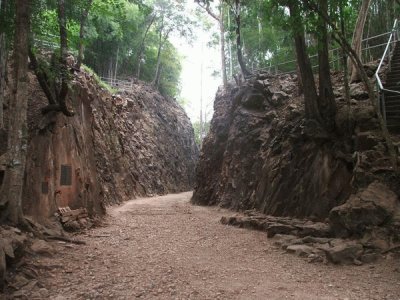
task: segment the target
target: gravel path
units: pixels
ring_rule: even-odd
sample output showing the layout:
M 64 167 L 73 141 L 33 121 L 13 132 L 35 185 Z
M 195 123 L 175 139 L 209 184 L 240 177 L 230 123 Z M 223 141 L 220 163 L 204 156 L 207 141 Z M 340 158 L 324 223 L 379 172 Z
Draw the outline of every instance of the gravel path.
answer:
M 324 299 L 400 299 L 400 262 L 393 259 L 381 261 L 376 264 L 361 266 L 339 266 L 319 264 L 311 264 L 301 258 L 283 252 L 272 245 L 272 241 L 268 240 L 265 233 L 224 226 L 219 223 L 221 216 L 232 214 L 222 209 L 192 206 L 189 202 L 191 192 L 160 197 L 134 200 L 110 209 L 105 226 L 88 231 L 77 237 L 88 244 L 82 246 L 59 243 L 53 243 L 59 252 L 51 257 L 39 257 L 35 263 L 40 269 L 40 289 L 32 289 L 29 299 L 120 299 Z

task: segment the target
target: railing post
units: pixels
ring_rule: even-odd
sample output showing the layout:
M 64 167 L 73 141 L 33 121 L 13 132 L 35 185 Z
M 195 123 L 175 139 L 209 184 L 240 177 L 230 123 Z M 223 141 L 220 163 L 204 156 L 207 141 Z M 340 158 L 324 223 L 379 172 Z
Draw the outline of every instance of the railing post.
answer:
M 386 120 L 386 115 L 385 100 L 385 94 L 383 90 L 381 94 L 382 96 L 382 113 L 385 125 L 387 125 Z

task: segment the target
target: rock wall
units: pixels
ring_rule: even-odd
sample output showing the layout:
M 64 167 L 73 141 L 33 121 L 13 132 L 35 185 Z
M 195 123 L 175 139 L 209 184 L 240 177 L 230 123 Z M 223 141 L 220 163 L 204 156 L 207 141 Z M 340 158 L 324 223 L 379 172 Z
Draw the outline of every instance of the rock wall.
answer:
M 255 209 L 263 213 L 276 216 L 305 217 L 316 220 L 325 220 L 333 208 L 346 202 L 352 193 L 364 188 L 376 180 L 385 182 L 399 193 L 399 179 L 394 175 L 384 143 L 379 132 L 377 120 L 372 108 L 366 100 L 368 97 L 359 84 L 352 86 L 352 116 L 349 123 L 349 113 L 340 88 L 340 80 L 336 80 L 339 86 L 335 90 L 338 105 L 337 128 L 335 134 L 328 134 L 316 124 L 304 119 L 303 99 L 298 94 L 296 76 L 286 75 L 278 77 L 261 74 L 257 78 L 244 83 L 240 87 L 232 85 L 226 89 L 218 91 L 214 105 L 215 113 L 211 123 L 210 133 L 204 141 L 197 170 L 195 190 L 192 201 L 197 204 L 208 205 L 216 204 L 238 210 Z
M 185 191 L 192 189 L 194 181 L 194 170 L 198 152 L 191 123 L 181 107 L 173 99 L 165 98 L 145 83 L 134 83 L 132 92 L 114 96 L 104 89 L 100 88 L 93 76 L 83 72 L 74 77 L 68 101 L 75 111 L 74 117 L 66 117 L 59 113 L 49 113 L 43 116 L 39 110 L 46 105 L 46 100 L 34 76 L 31 74 L 29 118 L 30 135 L 23 206 L 25 214 L 33 216 L 41 222 L 56 212 L 59 207 L 86 208 L 90 215 L 103 214 L 106 205 L 117 203 L 140 196 Z

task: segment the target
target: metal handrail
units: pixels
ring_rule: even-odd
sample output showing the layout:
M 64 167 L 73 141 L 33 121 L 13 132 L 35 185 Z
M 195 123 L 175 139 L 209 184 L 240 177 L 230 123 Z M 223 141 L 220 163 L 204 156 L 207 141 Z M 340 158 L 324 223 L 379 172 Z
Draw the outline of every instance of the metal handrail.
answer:
M 282 66 L 296 63 L 296 60 L 289 60 L 291 61 L 286 61 L 277 63 L 273 65 L 259 68 L 252 69 L 252 73 L 257 73 L 261 71 L 267 71 L 271 72 L 271 71 L 281 75 L 286 74 L 295 73 L 297 69 L 293 69 L 286 71 L 282 71 L 284 72 L 279 71 L 279 67 Z M 368 41 L 376 39 L 384 36 L 389 35 L 391 36 L 393 34 L 393 30 L 388 32 L 387 32 L 370 37 L 365 38 L 361 41 L 364 43 L 367 42 L 366 46 L 362 48 L 362 51 L 366 51 L 372 49 L 380 47 L 387 45 L 387 43 L 380 44 L 376 45 L 371 45 L 373 46 L 368 45 Z M 330 49 L 329 52 L 333 55 L 336 51 L 338 54 L 341 49 L 342 48 L 333 48 L 335 49 Z M 309 57 L 311 61 L 319 55 L 313 55 Z M 318 67 L 318 64 L 311 66 L 314 68 Z M 340 60 L 338 59 L 334 60 L 332 60 L 331 63 Z M 396 23 L 397 27 L 398 23 Z
M 394 47 L 391 51 L 391 45 L 397 42 L 399 38 L 398 20 L 396 18 L 390 35 L 383 54 L 377 69 L 374 76 L 376 80 L 377 92 L 377 101 L 378 101 L 377 105 L 381 112 L 383 118 L 386 126 L 386 113 L 385 96 L 385 92 L 388 93 L 400 94 L 400 91 L 391 90 L 389 89 L 385 89 L 382 83 L 382 81 L 379 75 L 386 57 L 388 58 L 389 72 L 391 69 L 391 64 L 392 54 Z

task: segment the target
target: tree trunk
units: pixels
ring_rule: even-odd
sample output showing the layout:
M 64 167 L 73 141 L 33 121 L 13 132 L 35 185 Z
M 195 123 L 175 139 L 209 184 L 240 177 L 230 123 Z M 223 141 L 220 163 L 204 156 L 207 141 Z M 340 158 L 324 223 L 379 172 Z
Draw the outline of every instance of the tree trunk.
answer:
M 162 39 L 162 32 L 160 32 L 159 41 L 157 56 L 157 60 L 155 74 L 152 82 L 154 86 L 155 85 L 159 72 L 161 60 L 161 53 L 163 44 Z
M 6 23 L 5 17 L 6 11 L 6 0 L 0 0 L 0 130 L 4 128 L 4 119 L 3 112 L 4 96 L 6 83 L 7 69 L 7 63 L 8 51 L 6 41 L 6 32 L 4 31 Z
M 378 106 L 378 103 L 373 85 L 370 80 L 364 68 L 360 58 L 355 51 L 347 41 L 345 36 L 338 30 L 334 22 L 323 12 L 311 2 L 308 0 L 302 0 L 303 3 L 312 10 L 313 10 L 322 16 L 327 23 L 332 29 L 333 33 L 333 37 L 350 58 L 352 62 L 357 68 L 362 80 L 363 81 L 368 92 L 370 102 L 372 106 L 373 106 L 378 118 L 383 137 L 384 137 L 390 155 L 392 160 L 394 170 L 398 173 L 398 156 L 382 115 L 382 114 Z
M 315 83 L 310 60 L 306 50 L 306 47 L 304 33 L 304 28 L 301 22 L 301 18 L 299 9 L 296 4 L 290 2 L 289 6 L 290 14 L 292 21 L 293 32 L 295 44 L 297 60 L 301 78 L 304 94 L 305 108 L 305 112 L 306 118 L 310 119 L 314 119 L 322 124 L 322 122 L 318 107 L 318 97 L 315 85 Z
M 324 127 L 329 131 L 333 131 L 335 127 L 335 122 L 336 108 L 335 97 L 333 91 L 331 79 L 329 58 L 328 39 L 327 25 L 323 18 L 319 16 L 318 50 L 319 72 L 319 111 L 324 122 Z M 328 5 L 327 0 L 320 0 L 320 9 L 327 14 L 328 12 Z
M 159 43 L 157 56 L 157 60 L 155 74 L 153 79 L 152 84 L 155 85 L 157 84 L 158 76 L 160 76 L 161 57 L 162 48 L 163 48 L 165 42 L 168 38 L 169 35 L 171 31 L 172 30 L 166 31 L 163 37 L 163 33 L 164 28 L 163 23 L 163 21 L 162 24 L 160 28 L 159 37 Z
M 0 193 L 0 216 L 1 220 L 18 226 L 22 221 L 22 198 L 28 138 L 27 117 L 27 101 L 28 97 L 27 93 L 28 75 L 28 39 L 30 27 L 30 0 L 16 0 L 16 14 L 15 33 L 14 48 L 19 50 L 14 52 L 14 76 L 13 97 L 9 112 L 8 141 L 8 163 L 5 171 L 3 184 Z
M 146 28 L 145 32 L 140 45 L 139 48 L 139 50 L 137 54 L 136 63 L 137 69 L 136 76 L 139 80 L 140 79 L 141 63 L 142 58 L 145 47 L 145 41 L 149 31 L 156 18 L 156 15 L 153 15 L 149 23 Z
M 69 110 L 66 103 L 66 98 L 68 94 L 69 72 L 67 63 L 68 49 L 67 30 L 66 26 L 65 5 L 65 0 L 58 0 L 58 18 L 60 30 L 60 59 L 61 81 L 61 88 L 57 98 L 58 103 L 63 114 L 67 116 L 73 116 L 74 112 Z
M 87 5 L 83 10 L 82 13 L 80 23 L 80 27 L 79 46 L 79 50 L 76 67 L 79 71 L 83 60 L 84 46 L 84 41 L 85 25 L 89 12 L 90 9 L 92 5 L 93 0 L 88 0 Z
M 225 31 L 224 20 L 224 14 L 223 1 L 221 0 L 220 3 L 220 14 L 218 22 L 219 23 L 220 35 L 220 45 L 221 65 L 221 70 L 222 74 L 223 86 L 226 87 L 227 85 L 227 76 L 226 67 L 225 48 L 225 39 L 224 35 Z
M 161 63 L 160 65 L 157 72 L 156 77 L 155 84 L 154 84 L 156 88 L 159 88 L 161 77 L 163 66 Z
M 218 22 L 220 34 L 220 45 L 221 67 L 221 72 L 222 76 L 223 84 L 226 88 L 227 84 L 227 74 L 226 67 L 225 46 L 225 39 L 224 35 L 225 31 L 224 18 L 224 13 L 223 8 L 224 0 L 219 0 L 220 12 L 219 16 L 212 11 L 210 7 L 210 3 L 206 1 L 202 1 L 196 0 L 194 1 L 201 7 L 214 19 Z M 228 13 L 228 21 L 229 19 L 229 11 Z M 203 2 L 205 4 L 200 4 Z
M 342 57 L 343 71 L 344 86 L 345 94 L 345 102 L 347 103 L 348 113 L 348 125 L 349 135 L 352 135 L 350 123 L 352 113 L 351 110 L 351 100 L 350 95 L 349 78 L 347 61 L 348 59 L 345 51 L 342 49 L 341 53 Z M 345 24 L 344 14 L 343 10 L 344 6 L 343 0 L 341 0 L 339 8 L 340 16 L 341 33 L 343 37 L 346 37 L 346 33 Z
M 362 41 L 365 23 L 367 18 L 369 8 L 371 0 L 362 0 L 362 3 L 359 12 L 353 35 L 352 41 L 352 45 L 351 45 L 358 57 L 362 58 Z M 360 75 L 355 65 L 350 63 L 349 69 L 351 72 L 351 82 L 354 82 L 360 80 Z
M 251 74 L 250 70 L 249 72 L 244 61 L 242 50 L 241 33 L 241 18 L 240 11 L 241 9 L 240 0 L 235 0 L 235 7 L 236 13 L 235 11 L 236 29 L 236 34 L 237 54 L 238 60 L 242 73 L 244 77 L 251 75 Z

